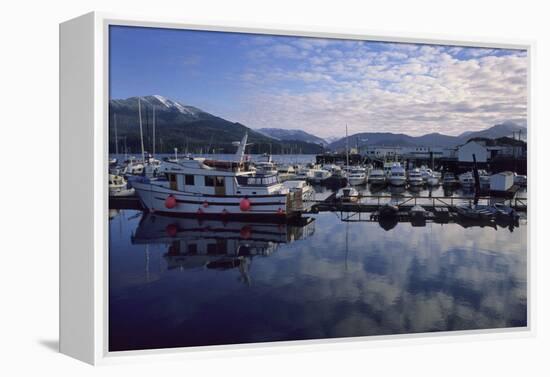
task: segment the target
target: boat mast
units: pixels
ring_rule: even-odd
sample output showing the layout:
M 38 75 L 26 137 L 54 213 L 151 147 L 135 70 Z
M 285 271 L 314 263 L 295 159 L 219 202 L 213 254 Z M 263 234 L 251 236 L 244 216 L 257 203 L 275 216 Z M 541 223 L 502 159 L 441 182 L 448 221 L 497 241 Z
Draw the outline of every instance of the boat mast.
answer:
M 236 158 L 239 163 L 242 163 L 244 158 L 245 150 L 245 149 L 247 145 L 248 133 L 246 132 L 241 141 L 238 145 L 238 148 L 236 154 Z
M 141 104 L 140 97 L 138 97 L 138 110 L 139 118 L 140 134 L 141 144 L 142 158 L 142 162 L 145 163 L 145 155 L 144 146 L 143 133 L 143 129 L 141 113 Z
M 115 141 L 115 153 L 118 157 L 119 150 L 118 152 L 118 142 L 117 125 L 117 115 L 115 112 L 114 117 L 114 123 Z
M 156 141 L 155 137 L 156 123 L 156 119 L 155 106 L 153 106 L 153 147 L 152 145 L 153 157 L 154 157 L 156 153 Z
M 346 124 L 346 168 L 349 168 L 349 142 L 348 131 L 347 122 Z

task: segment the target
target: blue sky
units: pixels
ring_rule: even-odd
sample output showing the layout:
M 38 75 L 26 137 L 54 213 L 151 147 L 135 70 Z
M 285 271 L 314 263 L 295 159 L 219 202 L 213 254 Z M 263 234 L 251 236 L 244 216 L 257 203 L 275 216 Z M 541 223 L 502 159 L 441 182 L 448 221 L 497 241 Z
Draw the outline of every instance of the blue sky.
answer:
M 346 123 L 351 132 L 401 132 L 414 135 L 436 132 L 451 134 L 486 128 L 500 122 L 511 121 L 521 125 L 526 123 L 527 97 L 527 59 L 525 51 L 511 50 L 344 40 L 132 27 L 111 27 L 110 46 L 111 99 L 158 94 L 253 128 L 270 127 L 304 130 L 322 137 L 342 136 Z

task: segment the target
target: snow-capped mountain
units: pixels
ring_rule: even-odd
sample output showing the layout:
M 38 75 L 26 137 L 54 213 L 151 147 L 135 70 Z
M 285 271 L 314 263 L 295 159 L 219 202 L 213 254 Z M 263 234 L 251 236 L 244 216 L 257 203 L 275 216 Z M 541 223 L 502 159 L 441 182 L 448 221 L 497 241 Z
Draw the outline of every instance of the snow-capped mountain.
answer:
M 198 108 L 191 106 L 182 104 L 182 103 L 165 97 L 160 95 L 148 95 L 150 96 L 132 97 L 125 99 L 113 99 L 110 101 L 111 109 L 115 111 L 120 110 L 137 110 L 138 106 L 138 99 L 141 101 L 142 109 L 155 107 L 155 111 L 166 111 L 178 113 L 188 120 L 196 120 L 213 118 L 214 116 Z
M 176 147 L 182 150 L 187 150 L 197 152 L 209 150 L 215 150 L 221 153 L 233 153 L 235 148 L 232 143 L 240 140 L 244 134 L 248 133 L 248 139 L 252 145 L 249 149 L 252 153 L 280 153 L 284 151 L 301 151 L 305 153 L 318 153 L 323 150 L 320 145 L 300 140 L 288 140 L 277 139 L 249 128 L 237 122 L 232 122 L 204 111 L 196 107 L 187 105 L 160 95 L 144 96 L 110 100 L 111 130 L 110 148 L 114 148 L 114 121 L 116 115 L 117 133 L 119 141 L 123 139 L 126 146 L 133 150 L 138 150 L 140 146 L 140 134 L 138 110 L 138 103 L 141 102 L 141 118 L 146 150 L 152 150 L 153 112 L 156 129 L 156 151 L 172 151 Z

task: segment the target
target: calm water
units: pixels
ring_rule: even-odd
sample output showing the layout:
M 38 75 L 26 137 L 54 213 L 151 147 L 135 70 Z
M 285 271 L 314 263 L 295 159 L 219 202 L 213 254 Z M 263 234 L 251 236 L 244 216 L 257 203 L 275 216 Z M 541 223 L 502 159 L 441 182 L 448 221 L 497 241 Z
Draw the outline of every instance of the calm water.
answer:
M 502 225 L 479 227 L 466 224 L 427 224 L 423 227 L 414 227 L 409 223 L 398 223 L 386 230 L 377 222 L 342 222 L 335 213 L 314 214 L 306 224 L 289 225 L 204 221 L 144 215 L 140 211 L 112 210 L 110 224 L 110 350 L 122 350 L 292 340 L 526 326 L 527 317 L 526 288 L 526 253 L 527 225 L 525 219 L 520 220 L 519 228 Z

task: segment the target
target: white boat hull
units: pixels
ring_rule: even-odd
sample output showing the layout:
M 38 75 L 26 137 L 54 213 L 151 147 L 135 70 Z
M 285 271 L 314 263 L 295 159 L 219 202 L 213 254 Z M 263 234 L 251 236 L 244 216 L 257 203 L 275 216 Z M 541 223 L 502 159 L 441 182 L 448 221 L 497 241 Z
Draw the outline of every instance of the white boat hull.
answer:
M 301 209 L 296 207 L 290 208 L 293 193 L 272 195 L 244 196 L 222 196 L 187 193 L 170 189 L 162 186 L 134 181 L 132 185 L 136 192 L 143 206 L 152 212 L 180 215 L 216 215 L 239 216 L 291 216 L 300 213 Z M 173 208 L 169 208 L 166 204 L 166 199 L 171 195 L 175 198 L 176 204 Z M 250 208 L 246 210 L 241 209 L 241 201 L 247 198 L 250 203 Z
M 411 179 L 409 180 L 409 184 L 412 186 L 420 186 L 424 184 L 424 182 L 422 178 L 418 179 Z
M 430 186 L 438 186 L 440 183 L 439 179 L 434 177 L 431 177 L 427 179 L 427 184 Z
M 389 180 L 390 184 L 394 186 L 404 186 L 406 183 L 406 179 L 401 177 L 390 177 Z
M 385 184 L 386 182 L 386 178 L 384 177 L 370 177 L 368 181 L 371 184 Z
M 366 181 L 365 177 L 360 178 L 348 177 L 348 183 L 351 185 L 362 185 L 366 183 Z

